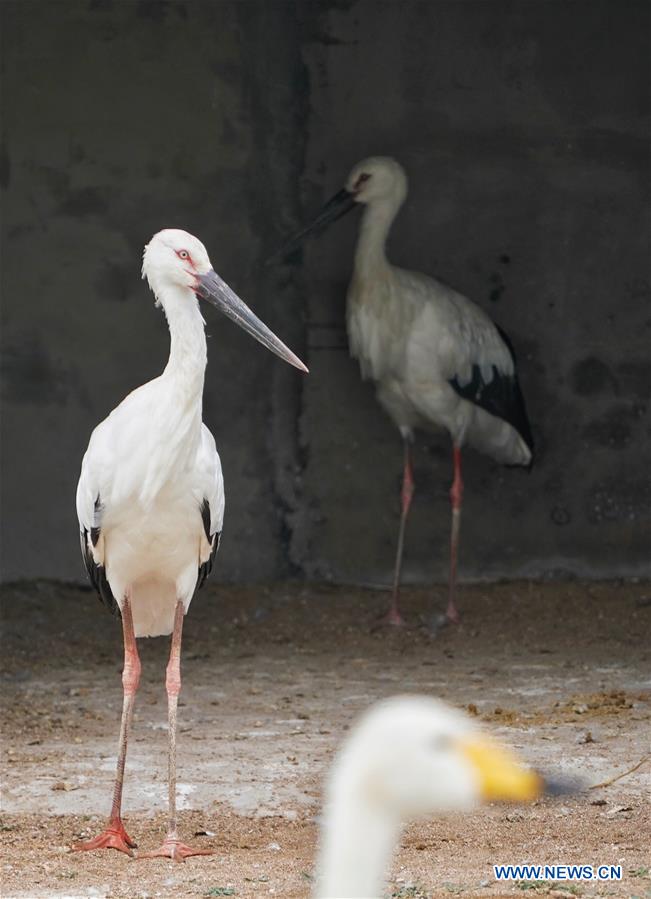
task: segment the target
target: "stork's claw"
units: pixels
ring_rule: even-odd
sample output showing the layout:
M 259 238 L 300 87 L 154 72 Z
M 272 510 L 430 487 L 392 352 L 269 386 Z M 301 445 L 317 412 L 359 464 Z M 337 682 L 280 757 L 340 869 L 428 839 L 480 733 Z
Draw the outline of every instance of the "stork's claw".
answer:
M 178 862 L 184 862 L 186 857 L 202 855 L 209 855 L 214 854 L 214 850 L 210 849 L 196 849 L 181 842 L 180 840 L 168 837 L 158 849 L 138 853 L 137 858 L 139 859 L 161 857 L 166 857 Z
M 108 827 L 96 837 L 88 841 L 75 844 L 72 847 L 73 851 L 90 851 L 98 849 L 112 848 L 122 852 L 132 857 L 136 854 L 132 851 L 137 845 L 128 834 L 120 818 L 109 822 Z

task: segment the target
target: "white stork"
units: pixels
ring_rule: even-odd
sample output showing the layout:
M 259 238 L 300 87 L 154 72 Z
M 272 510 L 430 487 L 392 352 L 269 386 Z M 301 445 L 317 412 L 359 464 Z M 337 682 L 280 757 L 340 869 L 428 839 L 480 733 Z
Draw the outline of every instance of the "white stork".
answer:
M 351 731 L 333 764 L 326 788 L 314 899 L 377 899 L 385 894 L 383 879 L 405 821 L 427 815 L 469 811 L 481 803 L 496 800 L 529 801 L 536 799 L 547 785 L 533 770 L 522 767 L 514 756 L 482 735 L 465 713 L 427 696 L 402 696 L 380 702 L 367 711 Z M 556 792 L 569 792 L 560 785 Z
M 134 843 L 121 821 L 121 802 L 128 733 L 140 672 L 136 638 L 173 634 L 166 677 L 169 729 L 169 829 L 162 847 L 139 857 L 165 856 L 181 861 L 188 856 L 210 852 L 187 846 L 178 839 L 176 816 L 176 732 L 177 702 L 181 684 L 180 651 L 183 619 L 195 592 L 210 572 L 221 534 L 224 509 L 224 488 L 220 461 L 213 436 L 202 422 L 202 400 L 207 354 L 204 324 L 197 298 L 207 300 L 281 358 L 305 372 L 304 364 L 266 327 L 213 270 L 206 249 L 197 238 L 182 230 L 168 229 L 157 233 L 145 248 L 142 271 L 167 319 L 171 340 L 169 361 L 161 375 L 131 392 L 93 432 L 83 460 L 76 501 L 83 557 L 91 582 L 108 608 L 121 614 L 124 640 L 123 701 L 116 779 L 108 826 L 98 837 L 73 847 L 79 850 L 114 848 L 133 856 Z
M 452 512 L 448 606 L 445 620 L 459 621 L 455 600 L 457 557 L 463 487 L 461 472 L 461 447 L 467 443 L 503 464 L 528 466 L 532 463 L 533 440 L 518 380 L 514 354 L 508 339 L 481 308 L 446 285 L 426 275 L 396 267 L 387 260 L 385 246 L 390 227 L 407 194 L 407 177 L 399 162 L 387 157 L 371 157 L 355 165 L 344 186 L 323 208 L 313 222 L 288 241 L 274 258 L 281 258 L 293 252 L 307 235 L 329 224 L 360 204 L 365 207 L 354 259 L 354 269 L 347 296 L 347 325 L 351 354 L 359 360 L 362 376 L 376 382 L 378 399 L 400 431 L 405 447 L 400 521 L 391 605 L 385 620 L 391 624 L 403 624 L 398 604 L 405 526 L 414 490 L 411 450 L 415 428 L 447 429 L 452 439 L 454 476 L 450 492 Z

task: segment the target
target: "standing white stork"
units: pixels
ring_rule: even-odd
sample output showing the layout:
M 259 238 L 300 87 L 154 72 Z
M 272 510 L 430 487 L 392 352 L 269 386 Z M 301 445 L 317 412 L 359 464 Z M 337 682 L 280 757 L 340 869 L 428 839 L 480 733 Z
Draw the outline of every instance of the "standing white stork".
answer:
M 202 399 L 207 353 L 204 325 L 197 298 L 206 299 L 277 355 L 304 372 L 307 368 L 253 313 L 213 270 L 206 249 L 197 238 L 182 230 L 168 229 L 157 233 L 145 248 L 142 271 L 166 315 L 171 339 L 169 362 L 160 376 L 132 391 L 93 432 L 83 461 L 76 499 L 83 557 L 91 581 L 105 604 L 121 614 L 124 640 L 123 703 L 115 786 L 108 826 L 98 837 L 73 847 L 79 850 L 115 848 L 132 856 L 135 845 L 121 821 L 121 802 L 128 733 L 140 672 L 136 638 L 173 634 L 166 677 L 169 729 L 169 834 L 160 848 L 139 857 L 165 856 L 181 861 L 187 856 L 211 852 L 187 846 L 178 839 L 176 816 L 176 732 L 177 702 L 181 684 L 180 651 L 183 619 L 196 590 L 210 573 L 221 533 L 224 510 L 223 476 L 214 438 L 202 421 Z
M 503 464 L 529 466 L 532 460 L 533 442 L 510 341 L 481 308 L 446 285 L 426 275 L 396 267 L 387 260 L 385 246 L 390 227 L 407 194 L 407 177 L 399 162 L 389 157 L 371 157 L 355 165 L 344 186 L 323 208 L 313 222 L 288 241 L 274 258 L 286 256 L 295 250 L 307 235 L 329 224 L 360 204 L 365 207 L 355 254 L 353 275 L 347 294 L 347 325 L 351 354 L 359 360 L 362 376 L 376 382 L 378 399 L 400 431 L 404 442 L 404 462 L 400 521 L 391 605 L 385 620 L 392 624 L 403 624 L 398 604 L 405 526 L 414 490 L 411 454 L 414 428 L 447 429 L 452 439 L 454 475 L 450 493 L 452 512 L 447 620 L 459 621 L 455 600 L 457 558 L 463 486 L 461 471 L 461 447 L 467 443 Z

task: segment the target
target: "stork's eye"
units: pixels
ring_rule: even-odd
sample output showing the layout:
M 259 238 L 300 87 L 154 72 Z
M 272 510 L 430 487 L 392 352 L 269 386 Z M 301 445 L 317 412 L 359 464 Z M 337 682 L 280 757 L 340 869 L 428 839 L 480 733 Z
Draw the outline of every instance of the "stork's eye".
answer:
M 356 188 L 358 188 L 366 182 L 372 177 L 369 173 L 363 173 L 359 175 L 356 184 Z
M 176 252 L 180 259 L 188 259 L 189 255 L 188 251 L 184 250 L 181 250 Z

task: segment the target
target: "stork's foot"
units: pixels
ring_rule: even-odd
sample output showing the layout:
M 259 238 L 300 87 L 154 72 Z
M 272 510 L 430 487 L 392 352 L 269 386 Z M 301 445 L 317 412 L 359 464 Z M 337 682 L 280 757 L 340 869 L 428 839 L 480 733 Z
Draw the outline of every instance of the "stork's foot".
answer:
M 371 628 L 371 631 L 374 632 L 385 627 L 396 627 L 400 628 L 408 626 L 396 605 L 392 605 L 386 613 L 377 619 Z
M 132 851 L 137 845 L 128 834 L 120 818 L 109 822 L 108 827 L 96 837 L 88 841 L 75 844 L 72 847 L 73 851 L 87 851 L 112 848 L 122 852 L 132 857 L 136 854 Z
M 406 626 L 405 620 L 398 609 L 392 606 L 385 615 L 380 620 L 380 624 L 395 627 L 402 627 Z
M 139 852 L 137 857 L 141 859 L 145 858 L 166 857 L 178 862 L 184 862 L 186 858 L 191 856 L 208 855 L 214 854 L 214 850 L 194 848 L 187 845 L 175 838 L 168 837 L 158 849 L 149 851 Z

